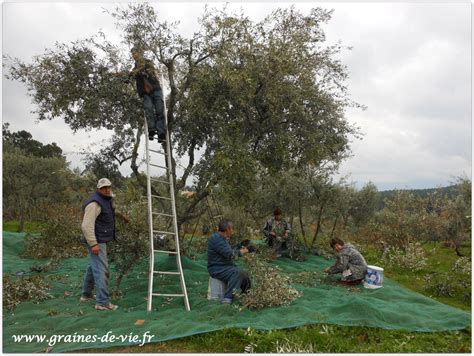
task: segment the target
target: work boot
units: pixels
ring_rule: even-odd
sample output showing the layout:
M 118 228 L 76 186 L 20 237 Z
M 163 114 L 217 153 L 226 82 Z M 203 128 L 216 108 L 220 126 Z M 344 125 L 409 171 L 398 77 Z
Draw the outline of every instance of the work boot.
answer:
M 95 296 L 96 295 L 91 296 L 83 295 L 82 294 L 79 300 L 80 303 L 88 302 L 96 299 Z
M 118 309 L 118 305 L 115 305 L 109 302 L 109 303 L 105 305 L 97 304 L 95 305 L 95 309 L 98 310 L 114 311 L 114 310 Z
M 221 304 L 227 305 L 232 304 L 232 299 L 228 298 L 224 298 L 221 300 Z
M 166 134 L 164 133 L 159 133 L 158 136 L 158 142 L 161 143 L 166 142 Z

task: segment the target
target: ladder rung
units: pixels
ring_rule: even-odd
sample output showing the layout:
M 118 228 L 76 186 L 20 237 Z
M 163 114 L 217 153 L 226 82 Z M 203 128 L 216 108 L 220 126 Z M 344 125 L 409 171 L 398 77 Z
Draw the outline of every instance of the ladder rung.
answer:
M 150 166 L 152 166 L 168 170 L 168 168 L 164 166 L 154 164 L 150 163 L 149 162 Z
M 166 154 L 162 151 L 160 151 L 149 149 L 150 152 L 152 152 L 164 155 Z
M 154 197 L 159 199 L 172 200 L 172 199 L 167 197 L 155 195 L 151 195 L 151 197 Z
M 154 250 L 155 253 L 160 253 L 173 254 L 177 254 L 177 252 L 175 251 L 158 250 Z
M 162 216 L 173 217 L 173 215 L 162 213 L 152 212 L 152 214 Z
M 167 184 L 171 184 L 167 181 L 164 181 L 159 179 L 150 177 L 150 180 L 157 182 Z
M 164 271 L 154 271 L 152 272 L 156 274 L 171 275 L 178 275 L 182 274 L 180 272 Z
M 166 294 L 156 293 L 152 293 L 152 296 L 156 296 L 173 297 L 184 297 L 184 294 Z
M 175 234 L 174 232 L 170 232 L 155 230 L 153 230 L 153 233 L 159 233 L 166 234 L 175 235 Z

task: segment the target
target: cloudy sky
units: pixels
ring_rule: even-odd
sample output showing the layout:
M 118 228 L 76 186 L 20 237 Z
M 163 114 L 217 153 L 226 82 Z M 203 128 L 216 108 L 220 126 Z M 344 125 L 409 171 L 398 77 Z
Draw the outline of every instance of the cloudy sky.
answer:
M 234 9 L 242 8 L 249 17 L 258 22 L 275 7 L 294 6 L 304 12 L 315 6 L 334 9 L 333 19 L 324 27 L 329 45 L 341 40 L 343 44 L 353 48 L 342 53 L 342 60 L 347 65 L 350 76 L 347 83 L 353 100 L 367 106 L 367 110 L 347 110 L 347 119 L 361 128 L 365 137 L 352 143 L 353 157 L 342 164 L 339 176 L 346 176 L 359 187 L 372 180 L 379 190 L 447 186 L 459 176 L 471 177 L 471 8 L 470 2 L 446 3 L 351 3 L 297 2 L 259 3 L 231 2 L 230 7 Z M 113 9 L 126 3 L 60 3 L 56 2 L 16 3 L 4 2 L 2 11 L 3 53 L 29 62 L 34 55 L 39 55 L 56 42 L 68 42 L 95 34 L 100 28 L 112 39 L 120 39 L 111 18 L 103 9 Z M 66 153 L 72 167 L 81 166 L 79 152 L 108 134 L 103 131 L 79 132 L 75 134 L 60 120 L 38 123 L 31 112 L 34 108 L 23 84 L 2 79 L 3 122 L 9 122 L 11 131 L 28 130 L 34 138 L 44 143 L 56 142 Z M 205 6 L 204 2 L 161 2 L 154 5 L 163 20 L 181 21 L 180 30 L 185 34 L 192 34 L 197 25 L 196 19 Z M 213 2 L 212 6 L 221 6 L 219 2 Z

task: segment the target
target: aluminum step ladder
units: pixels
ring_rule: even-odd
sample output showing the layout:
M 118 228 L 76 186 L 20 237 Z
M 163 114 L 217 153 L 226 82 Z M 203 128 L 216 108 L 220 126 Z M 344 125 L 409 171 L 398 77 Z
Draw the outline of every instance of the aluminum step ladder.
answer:
M 153 297 L 183 297 L 186 311 L 190 310 L 189 303 L 181 261 L 174 190 L 174 173 L 172 169 L 170 135 L 167 129 L 165 143 L 161 145 L 161 149 L 150 149 L 151 144 L 160 145 L 157 141 L 149 141 L 147 121 L 145 117 L 146 165 L 147 187 L 148 218 L 149 224 L 150 250 L 149 283 L 148 288 L 147 311 L 152 311 L 152 305 Z M 155 276 L 165 276 L 168 275 L 175 275 L 180 279 L 181 293 L 159 293 L 154 291 L 154 282 Z M 167 255 L 170 256 L 175 255 L 177 270 L 173 271 L 167 271 L 155 270 L 155 254 Z M 163 238 L 167 236 L 174 237 L 175 247 L 175 251 L 160 249 L 155 249 L 155 238 Z M 155 226 L 154 221 L 157 217 L 163 217 L 166 219 L 172 219 L 172 223 L 168 223 L 166 227 L 159 226 Z M 152 183 L 156 183 L 153 187 L 159 188 L 168 187 L 169 195 L 160 194 L 152 194 Z M 166 102 L 163 98 L 164 109 L 165 125 L 168 128 Z M 161 177 L 165 176 L 166 179 L 158 178 L 154 175 L 156 171 L 161 172 Z M 161 75 L 160 83 L 162 89 L 163 78 Z M 160 164 L 160 158 L 165 161 L 165 164 Z M 152 169 L 154 170 L 152 178 Z

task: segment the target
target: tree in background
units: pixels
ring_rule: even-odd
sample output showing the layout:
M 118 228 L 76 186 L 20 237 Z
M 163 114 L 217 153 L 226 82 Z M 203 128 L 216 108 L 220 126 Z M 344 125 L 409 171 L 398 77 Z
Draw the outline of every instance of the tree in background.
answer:
M 3 147 L 7 146 L 16 148 L 20 150 L 26 154 L 31 155 L 38 157 L 49 158 L 64 158 L 64 156 L 61 148 L 54 143 L 48 144 L 45 145 L 38 141 L 33 139 L 31 134 L 24 130 L 16 132 L 10 132 L 9 127 L 10 123 L 3 123 L 2 127 Z
M 42 204 L 47 204 L 55 201 L 62 200 L 61 194 L 67 186 L 67 180 L 64 173 L 67 168 L 65 158 L 51 157 L 46 158 L 29 155 L 19 149 L 11 148 L 5 149 L 4 145 L 3 158 L 3 212 L 13 218 L 19 220 L 19 232 L 23 231 L 25 221 L 31 220 L 33 214 L 37 214 L 41 209 Z
M 423 195 L 415 190 L 411 191 L 403 190 L 398 191 L 384 200 L 385 207 L 379 211 L 363 225 L 361 230 L 363 234 L 368 236 L 373 242 L 382 244 L 384 251 L 391 247 L 404 251 L 410 248 L 412 244 L 417 243 L 443 241 L 446 246 L 454 248 L 458 256 L 462 256 L 461 250 L 462 244 L 470 239 L 471 200 L 471 181 L 466 178 L 458 178 L 456 184 L 448 189 L 439 189 L 427 195 Z
M 446 229 L 448 240 L 453 245 L 458 256 L 463 257 L 460 249 L 463 242 L 470 238 L 471 230 L 470 228 L 471 224 L 471 198 L 472 194 L 471 189 L 471 181 L 465 177 L 457 177 L 456 190 L 457 196 L 452 200 L 448 200 L 443 210 L 440 215 L 447 217 Z
M 89 173 L 93 175 L 95 181 L 98 181 L 100 178 L 105 177 L 109 178 L 113 183 L 115 187 L 121 187 L 124 182 L 124 178 L 121 173 L 119 169 L 119 165 L 111 156 L 109 151 L 103 148 L 97 152 L 93 152 L 92 150 L 84 150 L 83 155 L 84 156 L 83 161 L 85 165 L 85 170 L 81 173 Z
M 366 224 L 373 216 L 376 210 L 377 201 L 377 197 L 378 191 L 376 187 L 372 182 L 368 182 L 363 186 L 361 190 L 355 192 L 353 199 L 350 205 L 349 213 L 353 220 L 356 226 L 360 227 Z
M 19 221 L 19 231 L 23 232 L 25 221 L 43 221 L 50 220 L 53 211 L 66 213 L 67 205 L 80 207 L 85 196 L 88 183 L 88 177 L 81 177 L 79 172 L 70 170 L 61 148 L 54 143 L 44 144 L 34 139 L 28 131 L 9 132 L 9 123 L 3 123 L 3 215 L 8 219 L 15 219 Z M 62 206 L 56 210 L 55 205 Z
M 122 30 L 122 44 L 113 44 L 102 34 L 68 44 L 59 44 L 27 64 L 17 59 L 11 60 L 8 66 L 9 78 L 24 82 L 36 106 L 39 120 L 63 119 L 74 132 L 80 129 L 109 129 L 114 131 L 116 157 L 125 157 L 135 175 L 139 176 L 137 157 L 143 128 L 143 116 L 132 78 L 117 74 L 129 71 L 132 63 L 129 50 L 136 43 L 144 45 L 164 75 L 169 91 L 167 102 L 169 128 L 178 158 L 187 155 L 188 163 L 176 185 L 177 191 L 184 187 L 188 178 L 193 175 L 196 193 L 178 217 L 179 226 L 194 216 L 197 204 L 209 193 L 206 187 L 219 185 L 236 199 L 244 200 L 252 196 L 256 179 L 262 174 L 277 174 L 296 167 L 313 167 L 318 169 L 336 167 L 349 153 L 349 136 L 357 134 L 357 129 L 349 124 L 343 114 L 348 106 L 359 106 L 349 99 L 346 85 L 347 69 L 337 58 L 342 49 L 340 44 L 326 45 L 322 25 L 330 20 L 331 12 L 316 7 L 306 16 L 294 9 L 276 10 L 259 23 L 254 23 L 242 14 L 231 14 L 226 8 L 219 10 L 207 8 L 199 20 L 200 29 L 190 38 L 185 38 L 178 32 L 176 24 L 159 21 L 158 15 L 150 4 L 142 3 L 115 10 L 111 15 L 117 20 L 117 27 Z M 202 148 L 204 152 L 198 160 L 195 153 Z

